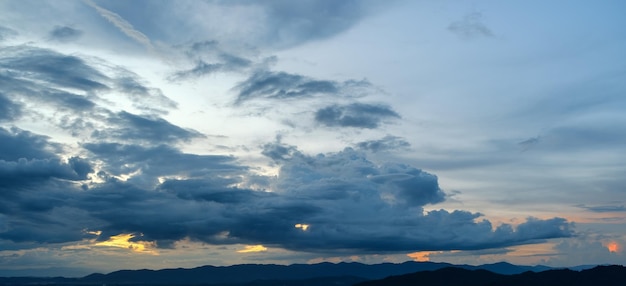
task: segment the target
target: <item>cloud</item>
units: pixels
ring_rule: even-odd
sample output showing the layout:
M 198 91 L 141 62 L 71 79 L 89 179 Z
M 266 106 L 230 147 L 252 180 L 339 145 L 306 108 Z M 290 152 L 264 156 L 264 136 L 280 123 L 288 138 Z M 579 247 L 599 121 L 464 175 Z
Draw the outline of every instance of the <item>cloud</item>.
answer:
M 119 101 L 121 97 L 129 100 L 133 107 L 148 114 L 166 114 L 169 110 L 177 108 L 177 104 L 162 93 L 160 89 L 150 87 L 142 82 L 141 78 L 132 72 L 99 59 L 86 60 L 77 55 L 66 55 L 47 49 L 26 46 L 0 47 L 0 52 L 3 56 L 0 60 L 0 66 L 4 71 L 0 73 L 0 109 L 6 111 L 0 118 L 6 121 L 12 121 L 21 116 L 37 115 L 47 117 L 49 121 L 64 129 L 71 131 L 74 136 L 109 123 L 110 117 L 120 117 L 107 110 L 112 101 Z M 46 108 L 22 108 L 21 105 L 35 105 Z M 53 109 L 54 113 L 42 114 L 45 109 Z M 171 135 L 173 128 L 168 129 Z M 180 131 L 177 135 L 184 135 Z
M 248 6 L 257 6 L 263 13 L 262 22 L 258 24 L 260 36 L 260 45 L 276 47 L 287 47 L 310 41 L 331 37 L 345 31 L 357 23 L 366 15 L 377 10 L 372 7 L 381 8 L 371 1 L 358 1 L 354 0 L 344 1 L 334 1 L 330 0 L 314 1 L 307 0 L 296 3 L 289 1 L 276 1 L 262 2 L 243 0 L 222 2 L 227 5 Z M 247 21 L 247 25 L 253 24 Z
M 105 139 L 114 138 L 125 141 L 141 141 L 156 144 L 160 144 L 171 143 L 181 141 L 188 141 L 195 138 L 202 138 L 206 136 L 196 131 L 182 128 L 171 123 L 161 118 L 153 116 L 142 116 L 129 113 L 124 111 L 115 114 L 111 114 L 108 119 L 108 127 L 100 130 L 94 130 L 92 137 L 100 139 Z
M 110 88 L 102 82 L 107 80 L 106 76 L 94 68 L 90 66 L 83 60 L 80 57 L 64 55 L 51 50 L 22 46 L 15 47 L 5 47 L 0 49 L 0 53 L 3 57 L 0 61 L 0 67 L 15 74 L 8 74 L 13 78 L 17 78 L 24 77 L 28 80 L 22 81 L 23 85 L 27 83 L 33 85 L 32 80 L 43 81 L 56 87 L 62 87 L 71 88 L 83 91 L 96 91 Z
M 51 39 L 58 41 L 65 42 L 75 40 L 81 37 L 82 35 L 82 31 L 71 27 L 65 26 L 57 26 L 52 30 L 50 31 L 49 35 Z
M 22 112 L 22 106 L 19 104 L 13 102 L 1 93 L 0 94 L 0 122 L 3 121 L 12 121 L 20 116 Z
M 400 115 L 395 112 L 389 106 L 377 104 L 351 103 L 353 104 L 343 105 L 334 104 L 317 110 L 315 114 L 315 121 L 326 126 L 333 127 L 349 127 L 373 129 L 377 127 L 386 120 L 400 118 Z
M 235 163 L 235 158 L 230 156 L 214 155 L 199 155 L 183 153 L 173 147 L 165 145 L 158 145 L 150 147 L 138 145 L 114 143 L 97 143 L 87 143 L 83 145 L 84 148 L 94 154 L 96 158 L 104 162 L 104 171 L 116 176 L 137 173 L 137 176 L 127 179 L 143 187 L 154 187 L 159 181 L 159 177 L 170 177 L 201 178 L 206 176 L 235 175 L 243 172 L 246 168 Z
M 243 58 L 228 54 L 222 54 L 219 58 L 216 63 L 208 63 L 203 60 L 198 60 L 195 65 L 192 69 L 180 71 L 173 74 L 170 78 L 172 80 L 179 80 L 189 78 L 194 78 L 202 76 L 219 72 L 225 72 L 240 71 L 246 69 L 252 65 L 251 61 Z
M 490 38 L 494 37 L 494 33 L 483 23 L 483 17 L 482 13 L 475 12 L 466 15 L 463 20 L 457 21 L 452 23 L 448 26 L 448 30 L 456 35 L 460 38 L 466 40 L 470 40 L 480 38 Z
M 381 152 L 406 149 L 410 147 L 410 143 L 403 139 L 404 138 L 388 135 L 378 140 L 370 140 L 356 143 L 357 148 L 365 151 L 369 151 L 374 153 Z
M 339 152 L 308 156 L 293 146 L 283 146 L 278 142 L 264 145 L 265 154 L 275 159 L 280 169 L 278 176 L 267 178 L 262 190 L 247 188 L 246 177 L 250 176 L 249 169 L 237 163 L 236 158 L 228 156 L 186 154 L 172 147 L 162 145 L 151 147 L 113 143 L 86 143 L 81 146 L 89 151 L 87 159 L 71 158 L 66 162 L 56 159 L 18 159 L 11 162 L 3 161 L 0 173 L 12 178 L 31 178 L 28 184 L 21 184 L 14 197 L 0 204 L 0 213 L 10 214 L 0 238 L 13 241 L 68 242 L 83 239 L 85 229 L 102 231 L 101 241 L 120 234 L 143 233 L 142 240 L 154 242 L 158 248 L 170 247 L 176 241 L 187 239 L 214 244 L 237 244 L 260 245 L 310 252 L 340 252 L 353 253 L 495 248 L 572 235 L 571 224 L 560 218 L 545 220 L 531 218 L 516 227 L 504 224 L 495 228 L 478 213 L 439 210 L 423 213 L 423 207 L 445 201 L 446 195 L 439 187 L 436 176 L 408 165 L 393 163 L 373 163 L 362 153 L 349 148 Z M 47 143 L 43 137 L 16 132 L 8 137 L 34 142 L 21 153 L 45 156 Z M 84 181 L 97 171 L 98 180 Z M 54 223 L 53 228 L 42 228 L 42 223 Z M 4 180 L 5 184 L 18 185 L 14 180 Z M 307 225 L 306 232 L 297 226 Z M 75 222 L 68 224 L 70 218 Z
M 0 161 L 0 180 L 1 178 L 0 188 L 9 189 L 18 183 L 22 184 L 26 182 L 31 184 L 33 181 L 46 180 L 52 178 L 56 178 L 66 180 L 85 180 L 87 175 L 91 170 L 88 164 L 75 165 L 77 158 L 73 158 L 74 164 L 70 164 L 62 162 L 58 159 L 35 159 L 29 160 L 21 158 L 16 161 Z M 78 170 L 74 169 L 76 166 Z
M 239 91 L 237 99 L 238 103 L 257 98 L 284 99 L 305 97 L 309 97 L 318 94 L 333 94 L 339 92 L 339 83 L 333 81 L 315 80 L 304 76 L 282 72 L 274 72 L 263 70 L 257 72 L 236 87 Z
M 578 205 L 576 206 L 593 212 L 603 213 L 608 212 L 626 212 L 626 207 L 623 205 L 596 205 L 592 206 L 582 205 Z
M 34 134 L 30 132 L 15 128 L 8 130 L 0 128 L 0 160 L 5 161 L 16 161 L 20 159 L 47 159 L 55 157 L 55 152 L 59 146 L 49 143 L 47 137 Z
M 150 51 L 154 51 L 155 50 L 149 38 L 144 34 L 134 28 L 132 24 L 127 21 L 119 15 L 113 12 L 108 10 L 101 7 L 91 0 L 83 0 L 86 4 L 94 8 L 99 14 L 110 22 L 115 26 L 123 33 L 132 39 L 139 43 L 145 47 Z
M 0 129 L 0 204 L 0 215 L 2 215 L 3 225 L 0 230 L 0 241 L 7 240 L 18 242 L 47 242 L 54 243 L 80 240 L 82 236 L 80 232 L 80 223 L 90 219 L 84 217 L 84 213 L 67 207 L 79 191 L 82 183 L 89 179 L 89 174 L 93 172 L 92 165 L 85 159 L 77 157 L 71 157 L 66 160 L 57 157 L 60 148 L 58 144 L 48 142 L 48 138 L 14 128 L 10 130 Z
M 13 36 L 17 35 L 17 32 L 12 29 L 6 27 L 0 26 L 0 41 L 3 41 L 8 38 Z

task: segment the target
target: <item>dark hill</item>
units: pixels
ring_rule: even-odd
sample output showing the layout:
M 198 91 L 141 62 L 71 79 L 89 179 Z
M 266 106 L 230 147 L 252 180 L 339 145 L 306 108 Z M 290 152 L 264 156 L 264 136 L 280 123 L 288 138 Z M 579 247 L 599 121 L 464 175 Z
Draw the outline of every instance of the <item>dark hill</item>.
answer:
M 389 277 L 381 280 L 367 281 L 355 285 L 360 286 L 399 286 L 410 285 L 433 286 L 454 285 L 477 286 L 490 286 L 501 285 L 514 286 L 531 285 L 554 286 L 591 286 L 595 285 L 612 286 L 622 286 L 626 285 L 626 267 L 620 266 L 599 266 L 591 269 L 585 270 L 580 272 L 566 269 L 555 270 L 551 270 L 540 272 L 527 272 L 519 274 L 509 275 L 498 274 L 484 270 L 469 270 L 455 267 L 445 268 L 433 271 L 426 271 L 403 275 Z

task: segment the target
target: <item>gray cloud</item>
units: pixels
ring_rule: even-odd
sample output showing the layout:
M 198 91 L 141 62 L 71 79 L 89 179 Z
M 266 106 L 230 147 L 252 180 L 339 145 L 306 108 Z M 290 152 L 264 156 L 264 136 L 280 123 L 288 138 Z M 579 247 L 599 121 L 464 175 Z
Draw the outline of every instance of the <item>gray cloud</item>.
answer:
M 49 143 L 46 137 L 16 128 L 8 130 L 0 128 L 0 160 L 5 161 L 16 161 L 20 159 L 47 159 L 55 157 L 55 151 L 57 151 L 58 146 Z
M 339 83 L 332 81 L 316 80 L 308 78 L 304 76 L 282 72 L 258 71 L 245 81 L 239 84 L 236 88 L 239 92 L 237 100 L 237 103 L 257 98 L 285 99 L 290 98 L 308 97 L 318 94 L 333 94 L 339 92 Z
M 82 35 L 82 31 L 71 27 L 65 26 L 57 26 L 52 30 L 50 31 L 49 35 L 51 39 L 58 41 L 65 42 L 75 40 L 81 37 Z
M 213 1 L 225 5 L 257 6 L 263 10 L 265 14 L 263 18 L 266 22 L 260 24 L 261 41 L 257 44 L 275 47 L 288 47 L 309 41 L 331 37 L 344 31 L 356 24 L 367 14 L 382 8 L 380 5 L 375 7 L 379 9 L 372 9 L 376 2 L 351 0 L 345 1 L 334 1 L 330 0 L 314 1 L 308 0 L 295 3 L 291 1 L 268 1 L 262 2 L 245 0 L 233 1 L 219 1 Z
M 105 139 L 115 138 L 119 140 L 130 141 L 141 141 L 154 144 L 159 144 L 172 143 L 182 141 L 188 141 L 195 138 L 202 138 L 206 136 L 194 130 L 185 129 L 175 125 L 161 118 L 153 116 L 143 116 L 132 114 L 124 111 L 114 114 L 110 114 L 107 120 L 110 127 L 93 131 L 92 138 Z
M 410 147 L 410 143 L 400 137 L 388 135 L 378 140 L 370 140 L 356 143 L 356 147 L 359 149 L 372 152 L 374 153 L 379 152 L 398 150 L 406 149 Z
M 386 120 L 400 118 L 400 116 L 388 106 L 377 104 L 372 104 L 354 103 L 347 105 L 331 105 L 316 111 L 315 116 L 316 122 L 331 127 L 351 127 L 372 129 L 377 127 Z
M 124 96 L 130 100 L 135 108 L 149 114 L 166 114 L 170 109 L 177 108 L 177 104 L 162 93 L 160 89 L 148 87 L 136 74 L 118 66 L 89 62 L 76 55 L 64 55 L 51 50 L 25 46 L 1 47 L 0 67 L 4 68 L 0 75 L 0 110 L 6 111 L 0 116 L 0 120 L 11 121 L 20 116 L 31 115 L 55 117 L 47 119 L 62 128 L 68 130 L 75 136 L 111 121 L 130 120 L 126 117 L 111 113 L 100 104 L 108 102 L 107 96 L 113 93 Z M 39 114 L 37 109 L 21 109 L 23 103 L 51 108 L 55 111 L 52 116 Z M 190 131 L 186 134 L 180 130 L 175 132 L 175 126 L 168 126 L 165 137 L 181 135 L 181 140 L 187 140 Z M 135 124 L 128 128 L 144 128 L 141 134 L 148 134 L 145 125 L 141 126 Z M 109 74 L 100 71 L 105 69 Z M 136 119 L 130 123 L 137 123 Z M 153 134 L 153 138 L 159 137 Z
M 0 213 L 3 219 L 3 226 L 0 230 L 0 239 L 21 242 L 63 242 L 81 240 L 81 226 L 73 223 L 84 219 L 71 210 L 66 208 L 68 204 L 78 192 L 80 184 L 88 179 L 88 175 L 94 171 L 87 159 L 72 157 L 66 161 L 59 158 L 55 155 L 60 150 L 58 144 L 50 143 L 47 138 L 14 128 L 9 131 L 0 128 Z
M 3 41 L 9 37 L 17 35 L 17 32 L 12 29 L 6 27 L 0 26 L 0 41 Z
M 261 69 L 256 71 L 247 79 L 239 84 L 234 88 L 238 93 L 236 104 L 255 99 L 271 99 L 275 100 L 296 99 L 310 98 L 319 95 L 328 95 L 346 97 L 359 97 L 366 93 L 374 91 L 373 86 L 366 80 L 349 80 L 341 82 L 329 80 L 319 80 L 301 75 L 282 72 L 275 72 Z
M 189 78 L 194 78 L 218 72 L 225 72 L 240 71 L 246 69 L 252 65 L 251 61 L 243 58 L 228 54 L 222 54 L 219 58 L 216 63 L 208 63 L 203 60 L 198 60 L 195 66 L 191 69 L 177 72 L 173 74 L 170 78 L 172 80 L 179 80 Z
M 576 206 L 593 212 L 603 213 L 608 212 L 626 212 L 626 207 L 623 205 L 596 205 L 592 206 L 582 205 L 578 205 Z
M 280 143 L 266 144 L 264 154 L 275 159 L 280 168 L 279 176 L 263 180 L 269 192 L 245 188 L 248 168 L 239 165 L 234 157 L 186 154 L 165 145 L 150 147 L 112 143 L 85 143 L 82 147 L 91 152 L 88 159 L 72 158 L 66 162 L 55 159 L 20 159 L 0 164 L 2 177 L 39 178 L 20 185 L 11 198 L 0 203 L 0 212 L 8 215 L 0 238 L 16 242 L 68 242 L 82 239 L 84 229 L 103 230 L 100 240 L 121 233 L 143 233 L 142 240 L 155 240 L 159 247 L 170 247 L 174 241 L 186 238 L 214 244 L 244 243 L 265 245 L 309 252 L 344 252 L 348 253 L 495 248 L 572 235 L 571 226 L 563 219 L 540 220 L 531 218 L 516 228 L 505 224 L 494 229 L 488 220 L 477 221 L 481 214 L 462 211 L 449 212 L 442 210 L 423 213 L 422 206 L 443 202 L 445 195 L 438 185 L 437 177 L 411 166 L 393 163 L 379 164 L 369 161 L 364 154 L 348 148 L 340 152 L 310 156 L 302 153 L 292 146 L 279 147 Z M 43 137 L 15 132 L 7 137 L 33 142 L 23 154 L 49 155 L 42 151 L 49 144 Z M 93 171 L 92 160 L 100 160 L 100 183 L 91 182 L 81 192 L 78 185 L 69 183 L 84 181 Z M 296 224 L 309 224 L 308 230 L 297 229 Z M 116 178 L 125 174 L 133 174 L 124 181 Z M 4 184 L 19 185 L 13 180 L 3 180 Z
M 107 172 L 117 176 L 141 171 L 141 175 L 130 179 L 140 185 L 146 185 L 153 186 L 158 183 L 158 177 L 163 176 L 174 176 L 197 177 L 226 174 L 235 175 L 241 173 L 245 168 L 235 163 L 235 158 L 230 156 L 210 155 L 199 155 L 182 153 L 175 148 L 165 145 L 160 145 L 152 147 L 146 147 L 138 145 L 131 145 L 116 143 L 86 143 L 83 147 L 94 154 L 97 158 L 105 162 Z
M 76 205 L 94 218 L 89 228 L 106 231 L 101 237 L 131 232 L 144 234 L 143 240 L 156 240 L 159 247 L 168 247 L 174 241 L 185 238 L 216 244 L 244 243 L 265 245 L 309 252 L 344 252 L 349 253 L 430 250 L 472 249 L 494 248 L 571 235 L 571 226 L 563 219 L 540 220 L 531 218 L 516 229 L 506 224 L 494 229 L 487 220 L 477 221 L 481 214 L 459 211 L 449 212 L 442 210 L 422 214 L 422 205 L 441 202 L 445 194 L 438 188 L 435 176 L 406 165 L 392 164 L 380 166 L 369 161 L 361 154 L 349 148 L 338 153 L 310 156 L 294 151 L 292 156 L 281 161 L 280 174 L 272 184 L 272 193 L 237 187 L 242 181 L 241 177 L 210 171 L 196 172 L 199 177 L 184 179 L 169 179 L 150 188 L 139 187 L 133 179 L 123 182 L 112 178 L 89 189 Z M 91 146 L 106 150 L 100 154 L 103 158 L 119 154 L 127 158 L 137 154 L 137 158 L 107 163 L 107 169 L 123 162 L 151 161 L 149 166 L 162 166 L 153 161 L 152 153 L 164 154 L 170 165 L 189 165 L 181 169 L 197 168 L 203 164 L 213 164 L 213 158 L 196 158 L 201 161 L 174 160 L 169 156 L 190 157 L 172 150 L 141 149 L 137 146 Z M 149 171 L 155 174 L 173 174 L 175 170 L 164 167 Z M 303 223 L 310 225 L 306 232 L 294 226 Z
M 15 119 L 21 115 L 22 111 L 22 106 L 19 104 L 13 102 L 1 93 L 0 94 L 0 122 L 3 121 L 11 121 Z
M 465 15 L 464 20 L 457 21 L 452 23 L 448 26 L 448 30 L 458 36 L 462 39 L 467 40 L 486 37 L 489 38 L 494 37 L 493 33 L 483 22 L 482 17 L 482 13 L 476 12 Z
M 107 80 L 106 76 L 94 68 L 90 66 L 83 60 L 75 56 L 64 55 L 51 50 L 29 47 L 20 46 L 16 47 L 7 47 L 0 49 L 0 55 L 2 55 L 2 59 L 0 59 L 0 66 L 8 71 L 15 73 L 14 77 L 18 76 L 22 76 L 30 79 L 43 81 L 58 87 L 73 88 L 84 91 L 95 91 L 109 88 L 103 82 Z
M 175 81 L 195 78 L 219 72 L 240 72 L 245 71 L 251 67 L 255 63 L 248 59 L 223 50 L 217 40 L 207 41 L 195 42 L 187 46 L 182 46 L 184 50 L 184 54 L 195 64 L 191 69 L 183 70 L 176 72 L 169 77 L 169 80 Z

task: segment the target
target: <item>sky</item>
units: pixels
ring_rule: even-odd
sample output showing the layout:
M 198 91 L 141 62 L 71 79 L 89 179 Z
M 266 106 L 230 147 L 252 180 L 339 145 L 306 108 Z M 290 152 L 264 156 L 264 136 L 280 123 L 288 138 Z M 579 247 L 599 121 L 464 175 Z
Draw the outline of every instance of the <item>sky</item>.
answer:
M 171 1 L 157 0 L 102 1 L 0 0 L 0 276 L 78 276 L 121 269 L 154 269 L 250 263 L 386 262 L 423 261 L 475 264 L 500 262 L 558 267 L 594 264 L 626 264 L 626 60 L 626 1 L 505 1 L 241 0 Z

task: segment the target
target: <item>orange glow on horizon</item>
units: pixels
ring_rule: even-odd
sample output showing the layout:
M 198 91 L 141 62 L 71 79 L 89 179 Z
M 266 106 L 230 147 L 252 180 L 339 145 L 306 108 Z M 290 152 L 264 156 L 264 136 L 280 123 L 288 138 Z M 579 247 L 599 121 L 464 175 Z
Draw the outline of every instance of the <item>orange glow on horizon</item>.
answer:
M 614 253 L 620 252 L 621 251 L 621 247 L 617 242 L 613 241 L 610 241 L 606 246 L 609 251 L 609 252 Z
M 428 251 L 419 251 L 421 252 L 416 252 L 407 254 L 407 256 L 414 260 L 414 261 L 421 262 L 426 262 L 430 261 L 430 257 L 429 257 L 432 252 Z

